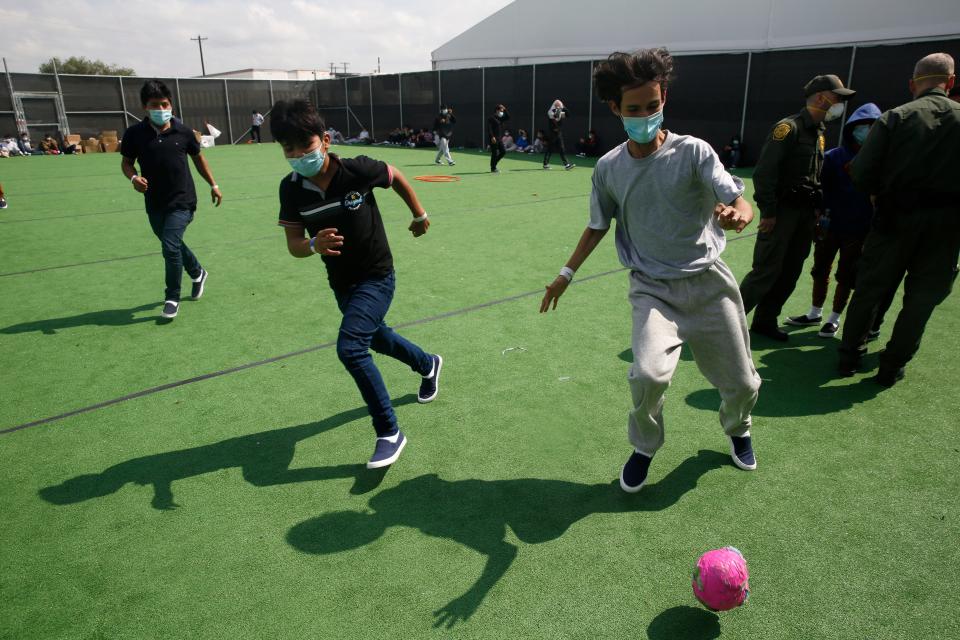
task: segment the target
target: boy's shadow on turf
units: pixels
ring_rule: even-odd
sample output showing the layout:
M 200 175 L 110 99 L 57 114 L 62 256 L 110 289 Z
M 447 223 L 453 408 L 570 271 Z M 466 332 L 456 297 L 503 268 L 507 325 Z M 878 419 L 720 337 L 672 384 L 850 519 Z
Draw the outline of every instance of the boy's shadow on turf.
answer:
M 614 483 L 589 485 L 566 481 L 535 479 L 446 481 L 433 474 L 419 476 L 380 492 L 369 499 L 369 512 L 348 511 L 327 513 L 292 526 L 287 535 L 288 544 L 301 551 L 314 554 L 330 554 L 359 548 L 376 540 L 391 527 L 400 526 L 418 529 L 426 535 L 453 540 L 488 557 L 482 574 L 468 590 L 434 612 L 434 627 L 451 627 L 470 618 L 490 590 L 506 572 L 517 555 L 518 548 L 506 540 L 508 526 L 519 540 L 530 545 L 556 540 L 573 524 L 592 514 L 660 511 L 677 503 L 708 471 L 729 465 L 729 457 L 716 452 L 703 450 L 684 461 L 660 481 L 643 489 L 639 495 L 626 494 Z
M 700 608 L 688 606 L 676 606 L 661 613 L 652 620 L 647 630 L 649 640 L 713 640 L 720 637 L 721 631 L 718 615 Z
M 147 322 L 157 322 L 158 318 L 154 316 L 136 317 L 136 313 L 150 310 L 159 307 L 162 303 L 157 302 L 141 305 L 134 308 L 105 310 L 86 313 L 73 316 L 28 322 L 1 328 L 0 333 L 7 334 L 27 333 L 37 331 L 47 335 L 54 335 L 59 330 L 89 325 L 94 326 L 123 326 Z
M 365 493 L 377 487 L 385 476 L 387 469 L 367 470 L 363 464 L 349 464 L 326 467 L 290 469 L 297 442 L 369 415 L 367 409 L 363 407 L 350 410 L 313 423 L 252 434 L 198 447 L 137 458 L 110 467 L 100 473 L 80 475 L 53 486 L 40 489 L 39 496 L 46 501 L 58 505 L 72 504 L 115 493 L 128 483 L 153 486 L 154 493 L 150 506 L 160 511 L 177 508 L 171 487 L 174 481 L 238 466 L 245 480 L 255 486 L 261 487 L 339 478 L 354 478 L 353 494 Z M 412 403 L 416 399 L 412 393 L 392 402 L 395 407 Z
M 824 386 L 839 379 L 837 372 L 837 353 L 834 340 L 819 338 L 814 331 L 808 334 L 792 332 L 789 347 L 780 347 L 766 353 L 758 359 L 758 371 L 763 381 L 753 415 L 772 417 L 790 417 L 828 414 L 848 409 L 876 397 L 884 388 L 870 379 L 862 379 L 856 383 L 843 386 Z M 721 400 L 716 390 L 711 388 L 695 391 L 687 396 L 686 402 L 694 408 L 717 411 Z M 864 359 L 864 368 L 869 370 L 877 365 L 877 353 L 870 353 Z M 795 348 L 811 345 L 820 346 L 815 350 Z

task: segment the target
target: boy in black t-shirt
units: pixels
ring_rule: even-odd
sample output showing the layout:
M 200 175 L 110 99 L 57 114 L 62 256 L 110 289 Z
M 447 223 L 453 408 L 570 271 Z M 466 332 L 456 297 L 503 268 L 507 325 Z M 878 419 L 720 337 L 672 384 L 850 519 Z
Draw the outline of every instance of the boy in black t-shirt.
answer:
M 162 253 L 165 263 L 166 290 L 162 317 L 171 320 L 178 314 L 182 274 L 185 269 L 193 282 L 191 297 L 197 300 L 202 296 L 208 274 L 182 239 L 187 226 L 193 220 L 197 199 L 193 178 L 186 161 L 186 155 L 190 156 L 200 174 L 211 186 L 211 197 L 216 206 L 221 206 L 222 195 L 212 175 L 193 131 L 172 115 L 172 94 L 165 84 L 157 80 L 149 80 L 141 88 L 141 102 L 148 116 L 126 130 L 121 143 L 122 171 L 135 190 L 144 194 L 146 210 L 152 230 L 161 241 Z M 139 162 L 141 175 L 137 174 L 134 162 Z
M 389 395 L 369 349 L 400 360 L 422 376 L 417 402 L 427 403 L 436 398 L 443 359 L 438 355 L 430 355 L 392 330 L 384 321 L 393 297 L 395 285 L 392 257 L 373 189 L 391 187 L 406 202 L 414 217 L 408 229 L 418 238 L 428 230 L 430 222 L 410 184 L 396 168 L 363 155 L 349 160 L 328 152 L 331 143 L 322 119 L 311 104 L 302 100 L 275 103 L 271 113 L 271 134 L 282 146 L 287 159 L 294 171 L 282 180 L 279 191 L 280 207 L 279 224 L 285 228 L 288 251 L 295 257 L 306 258 L 319 253 L 326 266 L 329 282 L 343 316 L 337 340 L 337 355 L 355 381 L 371 415 L 377 438 L 374 452 L 366 467 L 385 467 L 397 460 L 407 441 L 399 429 Z

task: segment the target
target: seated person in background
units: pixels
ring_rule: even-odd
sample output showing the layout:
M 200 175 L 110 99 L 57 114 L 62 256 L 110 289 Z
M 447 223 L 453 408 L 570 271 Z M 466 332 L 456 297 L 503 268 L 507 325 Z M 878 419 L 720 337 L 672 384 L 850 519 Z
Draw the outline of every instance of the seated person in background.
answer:
M 344 141 L 347 144 L 369 144 L 371 141 L 371 137 L 369 131 L 365 128 L 363 128 L 358 136 L 350 138 Z
M 61 150 L 64 154 L 76 154 L 80 152 L 78 145 L 73 144 L 69 144 L 60 130 L 58 128 L 56 139 L 57 137 L 58 144 Z
M 1 139 L 0 140 L 0 157 L 5 157 L 22 156 L 26 155 L 20 148 L 17 138 L 10 134 L 8 134 Z
M 332 144 L 345 144 L 345 139 L 341 132 L 337 131 L 333 126 L 328 126 L 327 132 L 330 136 Z
M 577 156 L 582 157 L 594 157 L 598 155 L 598 140 L 596 132 L 594 129 L 590 129 L 586 136 L 584 138 L 580 138 L 576 146 L 577 150 Z
M 416 135 L 416 139 L 415 146 L 418 148 L 435 147 L 433 134 L 423 127 Z
M 501 138 L 501 141 L 504 147 L 504 150 L 508 152 L 513 151 L 517 151 L 517 146 L 511 133 L 509 130 L 505 130 L 504 134 Z
M 24 155 L 43 155 L 43 152 L 39 149 L 33 149 L 29 134 L 23 132 L 17 140 L 18 147 Z
M 525 152 L 529 146 L 529 142 L 527 138 L 527 132 L 523 129 L 518 129 L 518 134 L 515 141 L 518 152 Z
M 61 152 L 58 143 L 48 132 L 41 141 L 40 147 L 44 154 L 49 155 L 59 155 Z
M 531 145 L 527 149 L 527 153 L 543 153 L 546 147 L 546 140 L 545 135 L 542 129 L 538 129 Z

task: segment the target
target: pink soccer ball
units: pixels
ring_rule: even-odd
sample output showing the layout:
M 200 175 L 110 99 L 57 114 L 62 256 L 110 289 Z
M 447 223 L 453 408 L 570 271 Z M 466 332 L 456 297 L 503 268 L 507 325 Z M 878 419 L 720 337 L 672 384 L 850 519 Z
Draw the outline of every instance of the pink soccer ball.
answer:
M 749 597 L 749 577 L 746 562 L 740 551 L 733 547 L 725 547 L 705 552 L 697 561 L 692 579 L 693 592 L 698 601 L 712 611 L 725 611 L 741 606 Z

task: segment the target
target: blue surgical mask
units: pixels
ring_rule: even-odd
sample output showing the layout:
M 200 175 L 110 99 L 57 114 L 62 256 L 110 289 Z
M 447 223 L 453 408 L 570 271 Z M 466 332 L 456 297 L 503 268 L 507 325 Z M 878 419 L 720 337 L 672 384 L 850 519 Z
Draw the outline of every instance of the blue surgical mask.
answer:
M 650 116 L 642 117 L 631 117 L 621 116 L 624 128 L 630 139 L 640 144 L 646 144 L 651 142 L 656 137 L 661 125 L 663 121 L 663 108 Z
M 150 118 L 150 120 L 157 126 L 163 127 L 172 117 L 172 110 L 166 109 L 152 109 L 147 111 Z
M 308 178 L 314 176 L 320 172 L 323 166 L 325 156 L 323 150 L 322 145 L 316 149 L 298 158 L 286 158 L 294 171 L 304 177 Z
M 869 133 L 870 129 L 870 125 L 859 125 L 854 127 L 851 133 L 853 138 L 858 144 L 862 145 L 866 139 Z

